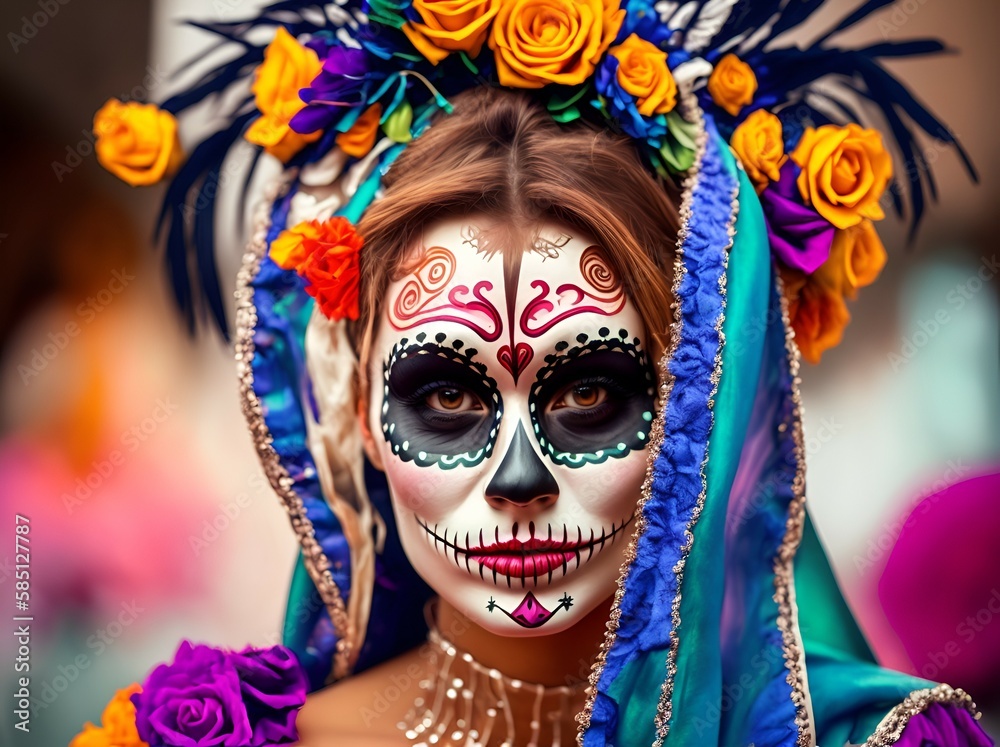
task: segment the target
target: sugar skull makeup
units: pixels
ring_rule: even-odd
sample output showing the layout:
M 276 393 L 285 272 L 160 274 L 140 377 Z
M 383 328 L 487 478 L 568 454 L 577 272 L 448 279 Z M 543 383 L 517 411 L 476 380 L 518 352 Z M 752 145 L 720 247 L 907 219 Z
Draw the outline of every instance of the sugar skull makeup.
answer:
M 654 406 L 655 386 L 642 320 L 595 239 L 556 221 L 543 222 L 533 243 L 517 258 L 484 247 L 480 233 L 493 222 L 487 216 L 469 215 L 437 221 L 424 234 L 410 273 L 389 285 L 370 358 L 371 395 L 369 421 L 389 484 L 401 540 L 412 565 L 435 591 L 483 627 L 505 635 L 542 635 L 570 627 L 612 593 L 632 525 L 646 467 L 645 449 Z

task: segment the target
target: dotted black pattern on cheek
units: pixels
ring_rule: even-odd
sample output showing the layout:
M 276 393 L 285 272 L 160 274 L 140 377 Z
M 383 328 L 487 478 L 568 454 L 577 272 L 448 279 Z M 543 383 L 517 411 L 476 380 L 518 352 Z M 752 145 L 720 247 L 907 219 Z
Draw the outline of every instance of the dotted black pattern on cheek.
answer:
M 426 342 L 427 334 L 420 332 L 415 337 L 415 343 L 404 337 L 391 348 L 387 359 L 383 364 L 383 400 L 380 416 L 382 433 L 393 454 L 403 462 L 411 461 L 422 467 L 438 466 L 443 469 L 452 469 L 459 466 L 476 466 L 493 453 L 503 412 L 502 399 L 496 381 L 488 376 L 486 366 L 474 359 L 478 351 L 474 348 L 465 347 L 462 340 L 456 339 L 446 345 L 447 336 L 442 333 L 436 334 L 434 342 Z M 428 450 L 415 441 L 411 444 L 411 439 L 396 426 L 399 421 L 398 403 L 390 396 L 389 384 L 392 367 L 399 360 L 414 355 L 437 355 L 459 363 L 472 370 L 488 392 L 486 405 L 489 410 L 482 437 L 478 432 L 472 434 L 474 442 L 467 450 L 450 453 Z
M 556 353 L 545 356 L 545 365 L 538 373 L 530 393 L 529 407 L 532 429 L 544 454 L 557 464 L 575 468 L 590 464 L 600 464 L 610 458 L 623 458 L 633 451 L 644 449 L 649 437 L 649 430 L 654 416 L 655 390 L 655 377 L 639 338 L 634 336 L 630 341 L 628 331 L 620 328 L 617 338 L 610 337 L 608 328 L 600 328 L 598 338 L 590 339 L 583 333 L 576 337 L 577 346 L 563 340 L 555 344 Z M 548 437 L 540 413 L 541 405 L 539 397 L 547 382 L 561 367 L 584 356 L 601 351 L 620 351 L 635 359 L 643 372 L 645 388 L 634 424 L 628 435 L 602 447 L 591 450 L 574 451 L 560 450 Z

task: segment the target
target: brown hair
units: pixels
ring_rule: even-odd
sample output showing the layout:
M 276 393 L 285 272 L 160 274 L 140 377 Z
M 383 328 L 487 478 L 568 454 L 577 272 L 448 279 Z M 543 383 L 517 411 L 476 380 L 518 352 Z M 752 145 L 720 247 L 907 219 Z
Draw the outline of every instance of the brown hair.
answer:
M 439 115 L 426 132 L 403 151 L 382 179 L 383 195 L 368 207 L 357 227 L 365 242 L 361 257 L 360 317 L 350 331 L 361 362 L 361 397 L 366 397 L 368 351 L 389 283 L 400 276 L 404 259 L 424 228 L 434 220 L 458 213 L 480 212 L 499 217 L 513 234 L 549 216 L 589 233 L 600 242 L 644 322 L 656 356 L 662 350 L 672 315 L 670 293 L 673 257 L 679 226 L 675 188 L 646 170 L 631 138 L 587 123 L 559 124 L 530 93 L 479 85 L 452 98 L 453 114 Z

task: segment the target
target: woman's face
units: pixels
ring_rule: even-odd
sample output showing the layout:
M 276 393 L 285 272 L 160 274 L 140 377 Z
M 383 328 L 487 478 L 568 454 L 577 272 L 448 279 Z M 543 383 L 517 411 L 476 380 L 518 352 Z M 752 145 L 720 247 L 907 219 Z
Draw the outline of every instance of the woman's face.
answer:
M 612 593 L 632 528 L 646 464 L 645 449 L 654 412 L 655 376 L 648 357 L 643 323 L 597 241 L 578 230 L 554 221 L 542 222 L 538 238 L 521 253 L 495 253 L 483 247 L 476 237 L 493 219 L 477 214 L 445 219 L 431 225 L 414 251 L 414 270 L 388 287 L 371 354 L 369 425 L 389 484 L 402 545 L 413 566 L 437 593 L 484 628 L 503 635 L 546 635 L 572 626 Z

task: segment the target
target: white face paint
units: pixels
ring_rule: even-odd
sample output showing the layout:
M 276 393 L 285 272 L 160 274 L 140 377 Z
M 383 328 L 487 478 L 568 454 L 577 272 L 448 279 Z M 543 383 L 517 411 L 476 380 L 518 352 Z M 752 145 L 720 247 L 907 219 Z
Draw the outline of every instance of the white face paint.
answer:
M 438 221 L 425 231 L 417 268 L 388 288 L 370 359 L 370 424 L 386 473 L 403 548 L 415 569 L 437 593 L 489 631 L 512 636 L 547 635 L 572 626 L 612 594 L 632 528 L 646 464 L 645 448 L 654 407 L 655 375 L 647 358 L 643 322 L 594 238 L 554 221 L 544 222 L 534 247 L 526 247 L 519 266 L 478 247 L 477 234 L 492 219 L 474 214 Z

